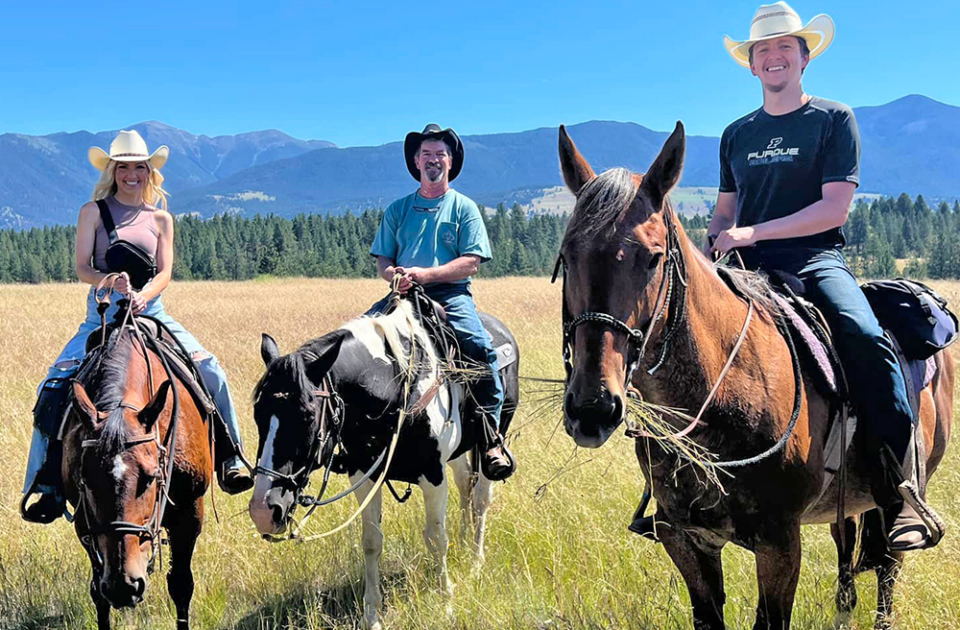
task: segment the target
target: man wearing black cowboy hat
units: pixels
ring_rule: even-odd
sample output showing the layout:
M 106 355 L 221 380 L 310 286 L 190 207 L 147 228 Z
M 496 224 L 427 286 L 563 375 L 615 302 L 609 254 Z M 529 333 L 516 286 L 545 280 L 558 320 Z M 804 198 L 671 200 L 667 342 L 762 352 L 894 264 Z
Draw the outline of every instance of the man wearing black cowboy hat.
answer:
M 504 395 L 498 372 L 497 356 L 490 337 L 479 319 L 470 289 L 470 277 L 478 271 L 480 263 L 491 259 L 491 249 L 483 219 L 477 206 L 472 200 L 451 188 L 449 184 L 460 174 L 464 158 L 463 146 L 455 131 L 430 124 L 421 133 L 411 132 L 405 137 L 404 152 L 408 171 L 421 184 L 417 191 L 390 204 L 385 213 L 370 252 L 377 258 L 379 275 L 390 283 L 400 273 L 398 288 L 404 294 L 415 283 L 423 287 L 427 295 L 445 308 L 448 322 L 454 331 L 462 354 L 468 359 L 489 367 L 484 376 L 473 382 L 470 387 L 483 415 L 484 429 L 478 432 L 487 443 L 480 463 L 485 476 L 492 480 L 506 479 L 514 471 L 514 462 L 506 453 L 498 430 Z M 372 308 L 370 312 L 377 312 L 385 306 L 386 298 Z

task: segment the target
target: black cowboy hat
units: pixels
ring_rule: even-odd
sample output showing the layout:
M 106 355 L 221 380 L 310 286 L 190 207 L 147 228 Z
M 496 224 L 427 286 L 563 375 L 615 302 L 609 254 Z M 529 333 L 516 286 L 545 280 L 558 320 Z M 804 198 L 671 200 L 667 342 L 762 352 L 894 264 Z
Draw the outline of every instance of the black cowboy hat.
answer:
M 431 123 L 426 126 L 422 132 L 410 132 L 406 137 L 404 143 L 404 152 L 407 168 L 411 175 L 420 183 L 421 177 L 420 172 L 414 161 L 414 157 L 424 140 L 441 140 L 446 142 L 452 150 L 452 167 L 449 173 L 449 181 L 453 181 L 459 174 L 463 166 L 464 156 L 463 144 L 457 134 L 451 128 L 443 129 L 438 125 Z

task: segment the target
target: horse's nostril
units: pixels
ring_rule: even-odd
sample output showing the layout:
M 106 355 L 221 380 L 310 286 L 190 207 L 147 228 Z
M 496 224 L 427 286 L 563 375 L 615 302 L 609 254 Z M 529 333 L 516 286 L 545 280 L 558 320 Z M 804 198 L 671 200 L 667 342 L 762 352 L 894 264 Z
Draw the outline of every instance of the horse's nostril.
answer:
M 272 509 L 274 522 L 278 524 L 282 523 L 284 518 L 284 511 L 281 505 L 275 505 Z
M 146 584 L 146 580 L 143 578 L 136 578 L 133 582 L 135 597 L 141 600 L 145 592 Z

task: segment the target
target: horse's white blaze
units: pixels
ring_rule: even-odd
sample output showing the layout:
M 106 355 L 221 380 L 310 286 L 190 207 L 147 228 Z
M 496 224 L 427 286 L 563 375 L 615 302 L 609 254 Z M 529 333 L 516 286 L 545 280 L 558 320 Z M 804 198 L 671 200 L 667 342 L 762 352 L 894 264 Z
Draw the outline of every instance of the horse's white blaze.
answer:
M 261 533 L 271 533 L 277 525 L 272 522 L 272 511 L 266 506 L 266 496 L 272 485 L 272 479 L 266 475 L 258 474 L 255 479 L 254 491 L 249 504 L 249 511 L 252 519 Z M 271 416 L 269 432 L 265 440 L 260 462 L 264 468 L 274 469 L 274 444 L 280 422 L 276 416 Z
M 124 476 L 127 471 L 127 467 L 123 460 L 122 454 L 117 454 L 114 459 L 114 464 L 111 473 L 118 483 L 123 481 Z

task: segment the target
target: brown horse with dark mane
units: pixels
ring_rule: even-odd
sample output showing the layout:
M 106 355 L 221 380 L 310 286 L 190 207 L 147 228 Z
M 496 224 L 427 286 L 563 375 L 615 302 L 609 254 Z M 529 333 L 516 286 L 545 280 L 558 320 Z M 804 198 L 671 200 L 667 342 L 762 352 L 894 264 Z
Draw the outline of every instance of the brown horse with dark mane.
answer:
M 815 388 L 779 327 L 780 316 L 760 277 L 745 271 L 734 275 L 735 292 L 685 234 L 667 196 L 680 178 L 685 149 L 684 129 L 679 123 L 645 176 L 616 168 L 597 176 L 561 126 L 559 157 L 565 182 L 578 199 L 560 253 L 564 271 L 564 330 L 567 373 L 564 409 L 565 429 L 580 447 L 600 447 L 627 417 L 628 393 L 655 405 L 688 410 L 698 421 L 665 416 L 666 420 L 701 452 L 742 465 L 716 468 L 719 482 L 705 484 L 703 471 L 661 441 L 645 436 L 636 440 L 637 458 L 657 503 L 657 535 L 681 573 L 691 596 L 695 628 L 724 628 L 724 589 L 720 550 L 730 542 L 755 552 L 759 593 L 755 628 L 789 628 L 801 561 L 801 523 L 836 523 L 839 506 L 847 517 L 874 510 L 868 452 L 869 422 L 862 422 L 847 456 L 845 484 L 835 480 L 823 494 L 825 445 L 834 403 Z M 950 354 L 940 351 L 934 358 L 936 368 L 932 383 L 922 391 L 919 412 L 928 477 L 944 455 L 951 423 L 954 367 Z M 841 555 L 840 606 L 851 606 L 851 554 Z M 890 570 L 900 560 L 881 545 L 879 564 Z M 838 487 L 846 489 L 840 501 Z
M 207 426 L 190 393 L 178 379 L 171 384 L 167 362 L 155 352 L 151 341 L 129 326 L 115 328 L 101 347 L 93 351 L 73 386 L 73 402 L 63 427 L 63 479 L 68 500 L 74 506 L 76 532 L 90 558 L 93 574 L 89 591 L 97 609 L 98 628 L 109 629 L 109 608 L 133 607 L 144 598 L 148 577 L 161 551 L 161 526 L 167 530 L 170 549 L 168 589 L 176 608 L 178 630 L 186 630 L 194 584 L 191 561 L 203 517 L 203 496 L 211 480 L 212 463 Z

